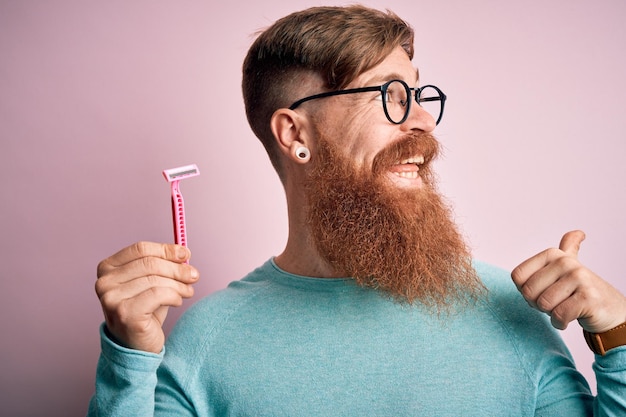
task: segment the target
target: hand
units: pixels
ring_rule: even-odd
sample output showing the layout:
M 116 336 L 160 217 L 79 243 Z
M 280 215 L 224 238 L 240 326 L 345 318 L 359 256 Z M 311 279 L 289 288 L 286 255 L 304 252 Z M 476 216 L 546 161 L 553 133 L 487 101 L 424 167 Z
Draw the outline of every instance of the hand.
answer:
M 550 315 L 552 324 L 556 329 L 565 329 L 570 322 L 577 319 L 584 329 L 593 333 L 601 333 L 618 326 L 626 321 L 626 298 L 619 291 L 580 263 L 577 258 L 578 252 L 585 235 L 582 231 L 570 231 L 563 236 L 558 249 L 554 248 L 548 249 L 523 262 L 512 271 L 512 278 L 518 289 L 531 306 Z
M 126 347 L 149 352 L 159 353 L 163 348 L 165 337 L 162 326 L 167 314 L 169 306 L 180 306 L 185 298 L 191 297 L 194 292 L 191 284 L 197 281 L 199 275 L 196 269 L 185 263 L 191 255 L 187 248 L 172 244 L 163 244 L 147 242 L 139 242 L 124 249 L 99 263 L 97 271 L 98 278 L 95 287 L 103 309 L 107 329 L 116 341 Z

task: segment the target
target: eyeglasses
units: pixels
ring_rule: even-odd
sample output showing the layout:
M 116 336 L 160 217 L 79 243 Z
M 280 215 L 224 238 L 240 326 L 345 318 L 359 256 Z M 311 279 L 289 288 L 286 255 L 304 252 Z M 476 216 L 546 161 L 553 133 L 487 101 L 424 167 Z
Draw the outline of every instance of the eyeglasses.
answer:
M 380 92 L 384 111 L 387 118 L 392 124 L 401 124 L 405 122 L 410 112 L 412 100 L 412 95 L 414 95 L 415 101 L 431 115 L 435 119 L 437 125 L 441 121 L 447 96 L 437 87 L 433 85 L 428 85 L 417 88 L 411 88 L 404 81 L 395 79 L 378 86 L 366 87 L 333 91 L 313 95 L 300 99 L 292 104 L 289 109 L 294 110 L 304 102 L 316 99 L 339 95 L 378 91 Z

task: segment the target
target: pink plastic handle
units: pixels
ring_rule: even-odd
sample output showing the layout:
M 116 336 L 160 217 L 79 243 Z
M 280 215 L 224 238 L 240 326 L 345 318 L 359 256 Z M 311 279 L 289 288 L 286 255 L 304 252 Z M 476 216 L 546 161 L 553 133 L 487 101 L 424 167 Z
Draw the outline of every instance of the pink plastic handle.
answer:
M 171 184 L 172 212 L 173 217 L 174 233 L 175 243 L 187 247 L 187 242 L 185 218 L 184 200 L 179 188 L 179 181 L 173 181 Z

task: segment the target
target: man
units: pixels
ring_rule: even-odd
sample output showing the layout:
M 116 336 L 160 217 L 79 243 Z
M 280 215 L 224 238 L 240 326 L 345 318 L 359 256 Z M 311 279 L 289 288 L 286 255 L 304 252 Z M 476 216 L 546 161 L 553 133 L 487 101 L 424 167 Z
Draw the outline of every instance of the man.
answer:
M 96 290 L 105 312 L 96 393 L 90 405 L 90 415 L 305 416 L 315 415 L 560 416 L 618 415 L 626 414 L 625 296 L 579 263 L 576 254 L 584 235 L 578 231 L 565 234 L 558 249 L 549 249 L 526 260 L 510 274 L 474 261 L 436 188 L 430 168 L 439 146 L 432 134 L 444 111 L 445 95 L 437 86 L 421 86 L 413 65 L 413 31 L 395 15 L 358 6 L 313 8 L 282 18 L 258 37 L 247 54 L 243 69 L 243 92 L 250 125 L 265 147 L 286 191 L 290 234 L 284 251 L 226 289 L 202 300 L 184 314 L 165 345 L 161 324 L 169 309 L 191 296 L 199 272 L 185 262 L 191 254 L 182 246 L 142 242 L 131 246 L 100 262 Z M 543 311 L 559 329 L 578 319 L 597 353 L 595 367 L 599 393 L 595 399 Z

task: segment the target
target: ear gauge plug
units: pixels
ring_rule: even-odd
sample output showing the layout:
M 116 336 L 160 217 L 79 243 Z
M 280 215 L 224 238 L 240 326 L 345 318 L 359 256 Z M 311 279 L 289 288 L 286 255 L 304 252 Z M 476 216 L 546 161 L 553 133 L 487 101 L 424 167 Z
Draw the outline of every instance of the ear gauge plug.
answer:
M 307 161 L 310 157 L 310 151 L 307 147 L 301 146 L 296 149 L 295 154 L 297 158 L 303 161 Z

